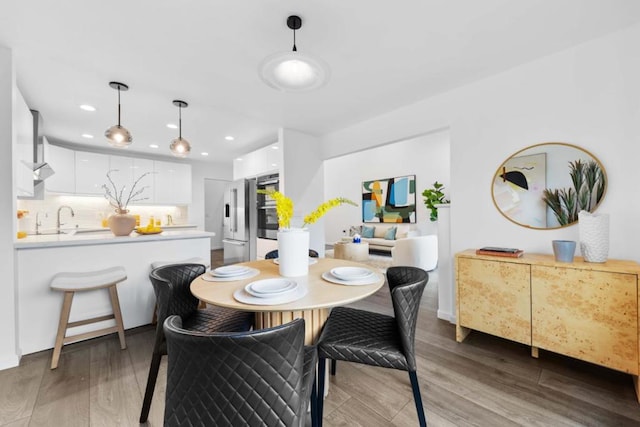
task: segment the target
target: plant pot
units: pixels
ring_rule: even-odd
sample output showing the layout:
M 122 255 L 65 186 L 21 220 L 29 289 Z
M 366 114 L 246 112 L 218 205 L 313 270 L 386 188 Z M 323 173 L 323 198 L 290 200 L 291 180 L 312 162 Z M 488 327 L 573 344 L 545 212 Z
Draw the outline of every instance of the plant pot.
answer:
M 278 259 L 280 275 L 286 277 L 295 277 L 308 275 L 309 261 L 309 231 L 302 229 L 290 228 L 280 230 L 277 235 L 278 243 Z
M 573 262 L 576 246 L 576 242 L 567 240 L 553 240 L 552 242 L 554 255 L 557 262 L 565 262 L 569 263 Z
M 111 215 L 108 219 L 108 226 L 112 232 L 116 236 L 128 236 L 132 232 L 136 225 L 136 220 L 135 216 L 128 214 L 129 210 L 122 210 L 118 209 L 115 214 Z

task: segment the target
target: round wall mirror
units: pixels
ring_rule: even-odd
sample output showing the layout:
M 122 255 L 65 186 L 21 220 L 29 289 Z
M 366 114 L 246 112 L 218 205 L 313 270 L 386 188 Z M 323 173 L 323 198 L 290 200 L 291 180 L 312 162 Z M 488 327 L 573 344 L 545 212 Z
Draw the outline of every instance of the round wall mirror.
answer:
M 507 219 L 521 226 L 538 229 L 550 229 L 568 226 L 578 221 L 578 213 L 582 210 L 593 212 L 601 202 L 606 191 L 607 181 L 604 167 L 596 157 L 582 148 L 567 143 L 543 143 L 528 147 L 514 154 L 501 164 L 495 174 L 492 187 L 492 195 L 495 206 Z

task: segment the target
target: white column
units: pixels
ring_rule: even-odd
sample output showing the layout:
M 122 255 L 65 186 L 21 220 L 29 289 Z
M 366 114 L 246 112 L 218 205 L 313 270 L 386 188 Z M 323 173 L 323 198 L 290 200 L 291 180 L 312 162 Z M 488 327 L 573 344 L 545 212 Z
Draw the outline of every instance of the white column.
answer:
M 455 301 L 455 289 L 453 269 L 454 268 L 453 255 L 451 251 L 450 226 L 450 204 L 437 204 L 438 212 L 438 309 L 437 314 L 438 318 L 450 321 L 451 323 L 455 323 L 456 318 Z

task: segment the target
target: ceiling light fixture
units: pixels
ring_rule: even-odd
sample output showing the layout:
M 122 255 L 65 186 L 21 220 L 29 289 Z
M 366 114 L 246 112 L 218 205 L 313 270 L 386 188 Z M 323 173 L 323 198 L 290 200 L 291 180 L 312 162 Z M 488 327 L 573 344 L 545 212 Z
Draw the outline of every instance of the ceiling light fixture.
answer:
M 87 104 L 83 104 L 79 106 L 79 108 L 85 111 L 94 112 L 96 111 L 96 108 L 90 105 Z
M 150 144 L 149 147 L 152 148 L 156 149 L 159 148 L 159 145 L 155 144 Z
M 93 135 L 89 134 L 85 134 L 87 133 L 81 135 L 81 136 L 88 139 L 93 139 L 94 137 Z
M 301 17 L 294 15 L 287 17 L 287 27 L 293 30 L 293 47 L 291 52 L 280 52 L 269 56 L 262 61 L 259 67 L 261 77 L 266 84 L 276 89 L 287 92 L 303 92 L 313 90 L 321 87 L 328 81 L 330 74 L 329 67 L 321 59 L 305 54 L 298 53 L 296 44 L 295 31 L 301 28 L 302 24 Z
M 233 141 L 235 138 L 232 136 L 225 136 L 225 138 L 224 139 L 228 141 Z
M 121 115 L 120 92 L 129 90 L 128 85 L 117 82 L 110 82 L 108 86 L 118 90 L 118 124 L 111 127 L 105 131 L 105 136 L 110 144 L 115 147 L 123 148 L 131 144 L 132 140 L 131 133 L 125 128 L 121 126 L 120 121 Z
M 181 109 L 189 106 L 186 102 L 179 100 L 174 100 L 173 103 L 175 106 L 179 107 L 179 137 L 173 140 L 170 145 L 170 150 L 174 156 L 183 158 L 187 156 L 191 149 L 190 143 L 186 139 L 182 138 L 181 133 Z
M 178 126 L 172 123 L 170 123 L 165 126 L 168 128 L 173 129 L 177 129 L 178 127 Z

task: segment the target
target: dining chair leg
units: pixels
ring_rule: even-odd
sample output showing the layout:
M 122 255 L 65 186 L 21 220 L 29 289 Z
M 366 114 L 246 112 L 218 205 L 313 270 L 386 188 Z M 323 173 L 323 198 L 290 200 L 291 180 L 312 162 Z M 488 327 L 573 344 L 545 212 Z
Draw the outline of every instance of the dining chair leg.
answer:
M 336 375 L 337 363 L 338 362 L 334 359 L 332 359 L 331 362 L 331 375 L 334 376 Z
M 415 371 L 408 371 L 412 387 L 413 394 L 419 422 L 420 427 L 426 427 L 427 425 L 421 396 L 420 392 L 419 387 L 417 376 Z
M 160 366 L 162 355 L 159 353 L 154 352 L 151 363 L 144 397 L 143 402 L 140 418 L 140 423 L 144 423 L 147 421 L 153 396 L 157 378 Z
M 311 423 L 312 427 L 318 427 L 318 407 L 317 386 L 317 382 L 315 378 L 312 386 L 311 395 Z
M 316 418 L 318 427 L 322 427 L 323 417 L 324 390 L 325 386 L 326 360 L 325 358 L 320 357 L 318 365 L 317 403 L 317 413 Z

